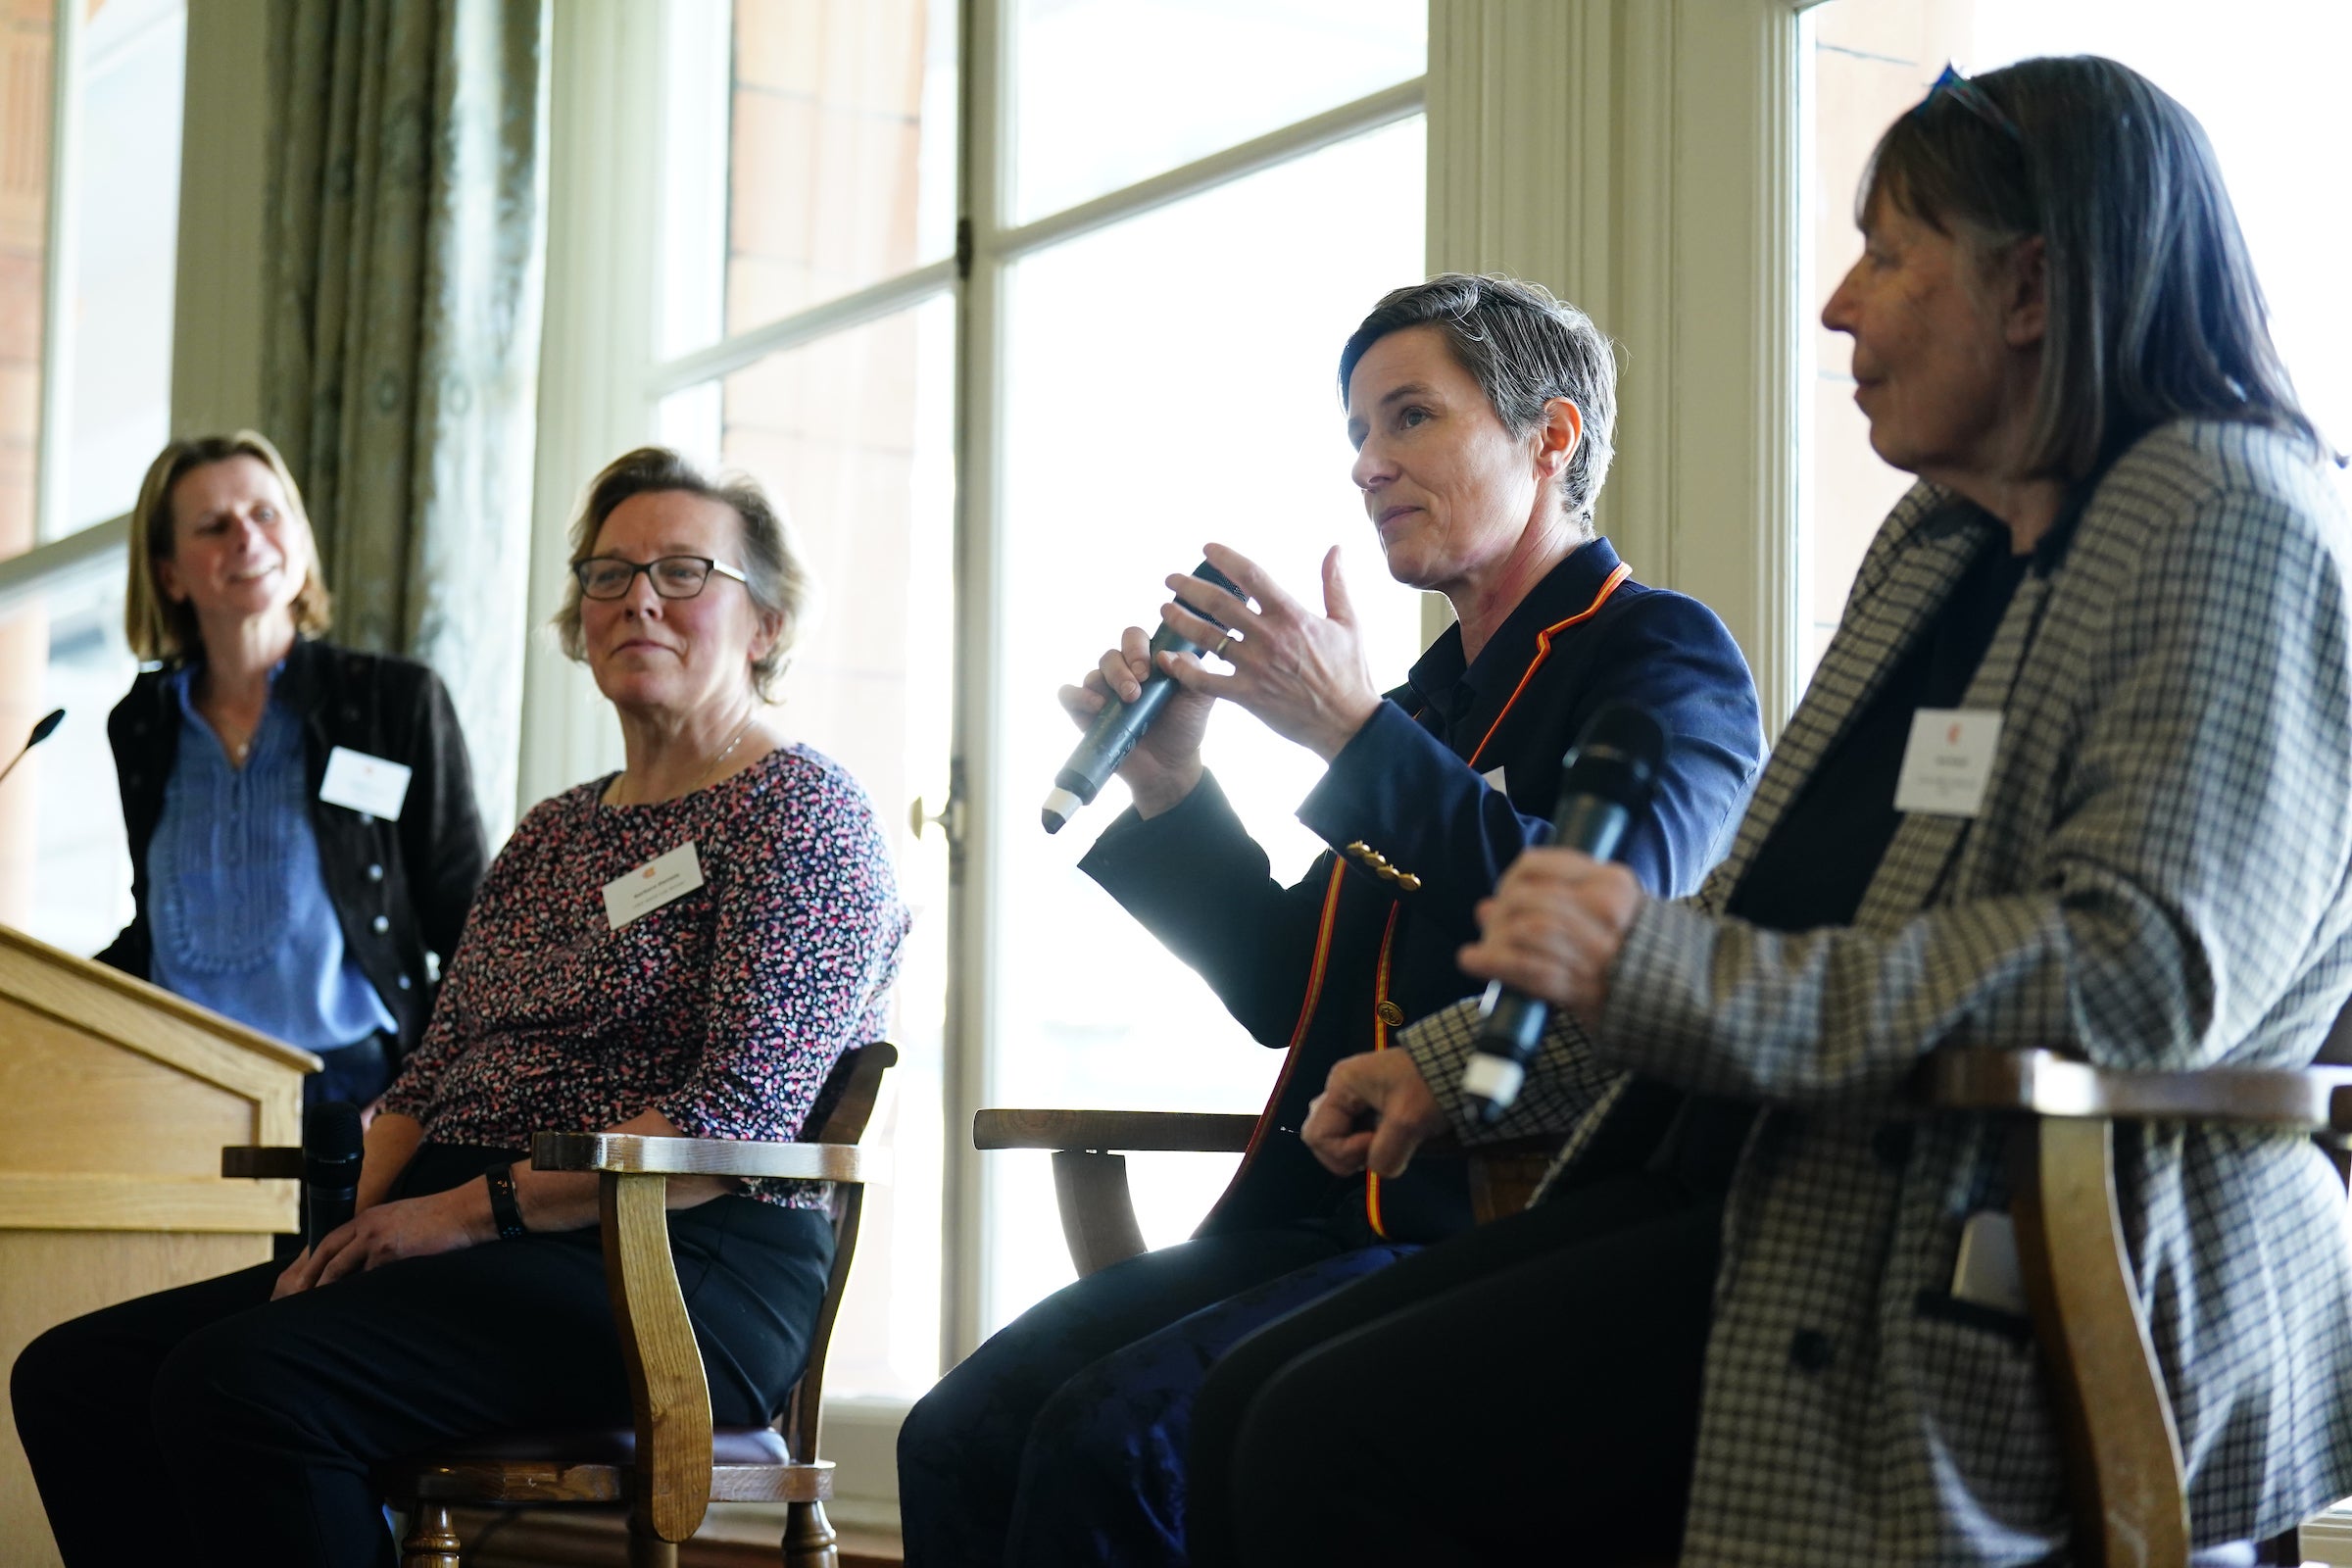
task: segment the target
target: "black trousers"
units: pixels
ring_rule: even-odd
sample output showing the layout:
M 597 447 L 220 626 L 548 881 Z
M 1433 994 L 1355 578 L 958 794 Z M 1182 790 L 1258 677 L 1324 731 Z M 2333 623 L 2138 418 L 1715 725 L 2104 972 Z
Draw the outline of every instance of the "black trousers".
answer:
M 194 1563 L 386 1568 L 395 1556 L 369 1471 L 379 1462 L 455 1439 L 524 1427 L 626 1424 L 631 1412 L 594 1228 L 486 1245 L 387 1265 L 277 1302 L 268 1300 L 278 1270 L 269 1264 L 122 1303 L 49 1330 L 19 1356 L 10 1385 L 17 1425 L 67 1568 Z M 768 1420 L 800 1373 L 830 1267 L 831 1230 L 823 1215 L 727 1196 L 669 1216 L 680 1281 L 709 1372 L 714 1418 L 725 1425 Z M 402 1197 L 448 1189 L 511 1154 L 426 1145 L 401 1180 Z M 153 1494 L 165 1476 L 172 1496 Z
M 1702 1365 L 1718 1259 L 1721 1197 L 1664 1173 L 1637 1173 L 1555 1195 L 1533 1208 L 1409 1256 L 1241 1341 L 1212 1370 L 1194 1409 L 1190 1544 L 1195 1564 L 1607 1563 L 1627 1555 L 1669 1559 L 1679 1544 L 1695 1444 Z
M 1015 1541 L 1027 1535 L 1016 1527 L 1028 1511 L 1023 1471 L 1035 1469 L 1042 1421 L 1057 1395 L 1084 1370 L 1203 1309 L 1349 1250 L 1337 1232 L 1309 1224 L 1195 1240 L 1147 1252 L 1061 1289 L 1013 1321 L 949 1373 L 910 1410 L 898 1439 L 900 1504 L 907 1568 L 1005 1568 Z M 1062 1442 L 1067 1423 L 1045 1419 L 1045 1442 Z

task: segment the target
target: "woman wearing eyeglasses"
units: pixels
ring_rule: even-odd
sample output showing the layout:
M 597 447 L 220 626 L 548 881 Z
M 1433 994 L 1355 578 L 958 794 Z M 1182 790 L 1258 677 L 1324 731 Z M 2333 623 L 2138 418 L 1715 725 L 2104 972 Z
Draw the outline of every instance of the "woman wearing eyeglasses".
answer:
M 67 1565 L 193 1560 L 202 1501 L 232 1486 L 243 1503 L 238 1560 L 294 1565 L 378 1561 L 386 1554 L 371 1468 L 388 1457 L 520 1427 L 595 1428 L 627 1422 L 630 1408 L 600 1260 L 596 1179 L 529 1169 L 523 1152 L 540 1129 L 776 1141 L 794 1139 L 842 1051 L 878 1037 L 907 917 L 866 795 L 834 761 L 782 736 L 769 701 L 807 595 L 806 575 L 765 497 L 750 482 L 712 483 L 674 454 L 650 447 L 621 457 L 597 478 L 573 533 L 573 583 L 557 627 L 619 715 L 627 766 L 541 803 L 521 820 L 484 878 L 426 1032 L 368 1130 L 356 1217 L 279 1276 L 266 1267 L 145 1298 L 52 1329 L 20 1357 L 11 1387 L 19 1429 Z M 801 1374 L 833 1250 L 822 1184 L 697 1178 L 669 1182 L 671 1240 L 720 1425 L 764 1424 Z M 124 1458 L 174 1478 L 190 1507 L 126 1516 L 115 1499 Z
M 462 732 L 444 685 L 423 663 L 325 643 L 329 604 L 299 489 L 273 445 L 251 430 L 170 443 L 149 467 L 134 511 L 125 619 L 130 649 L 150 664 L 108 719 L 133 870 L 133 920 L 99 958 L 320 1056 L 324 1068 L 305 1081 L 306 1101 L 373 1102 L 424 1031 L 436 963 L 451 956 L 488 857 Z

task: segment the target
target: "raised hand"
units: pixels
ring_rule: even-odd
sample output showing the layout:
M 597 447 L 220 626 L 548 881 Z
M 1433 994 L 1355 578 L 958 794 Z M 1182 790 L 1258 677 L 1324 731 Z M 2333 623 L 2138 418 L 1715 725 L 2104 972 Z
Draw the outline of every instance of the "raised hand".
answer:
M 1256 602 L 1252 605 L 1201 579 L 1179 573 L 1166 581 L 1184 603 L 1162 607 L 1165 622 L 1206 648 L 1215 648 L 1230 627 L 1234 634 L 1221 653 L 1232 673 L 1220 675 L 1194 659 L 1163 655 L 1161 664 L 1190 694 L 1229 700 L 1250 711 L 1277 733 L 1330 761 L 1377 710 L 1381 698 L 1370 677 L 1353 607 L 1343 578 L 1339 547 L 1328 552 L 1322 564 L 1323 612 L 1318 613 L 1295 599 L 1253 562 L 1221 545 L 1209 544 L 1206 558 Z M 1222 626 L 1184 607 L 1198 606 Z

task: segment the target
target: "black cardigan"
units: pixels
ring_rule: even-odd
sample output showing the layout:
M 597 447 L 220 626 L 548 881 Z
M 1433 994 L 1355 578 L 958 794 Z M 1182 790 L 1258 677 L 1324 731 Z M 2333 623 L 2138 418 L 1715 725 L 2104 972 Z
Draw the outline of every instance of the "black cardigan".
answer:
M 487 847 L 475 801 L 466 744 L 448 692 L 432 670 L 414 661 L 298 640 L 271 691 L 302 719 L 308 794 L 325 886 L 350 951 L 397 1021 L 400 1054 L 416 1047 L 430 1012 L 433 984 L 426 952 L 445 961 L 454 952 L 469 904 L 486 868 Z M 142 670 L 108 721 L 133 869 L 134 919 L 97 958 L 140 978 L 149 978 L 153 958 L 147 852 L 160 818 L 176 753 L 181 717 L 163 669 Z M 384 821 L 318 799 L 330 752 L 338 745 L 408 765 L 414 771 L 398 822 Z

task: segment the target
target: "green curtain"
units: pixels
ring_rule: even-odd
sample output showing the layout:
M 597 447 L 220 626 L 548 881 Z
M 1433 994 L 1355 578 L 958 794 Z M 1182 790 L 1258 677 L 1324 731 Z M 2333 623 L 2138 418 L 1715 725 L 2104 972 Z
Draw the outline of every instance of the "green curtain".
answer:
M 544 260 L 548 13 L 543 0 L 272 0 L 269 85 L 273 105 L 265 401 L 270 433 L 302 483 L 336 607 L 333 637 L 352 646 L 411 654 L 431 663 L 450 686 L 466 728 L 486 822 L 498 833 L 514 815 Z

